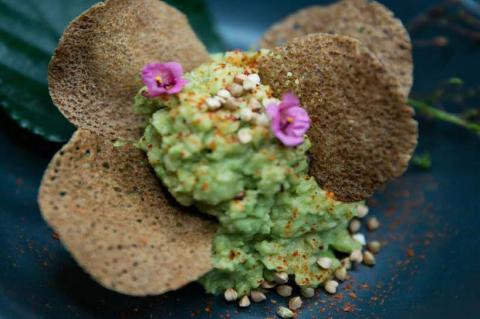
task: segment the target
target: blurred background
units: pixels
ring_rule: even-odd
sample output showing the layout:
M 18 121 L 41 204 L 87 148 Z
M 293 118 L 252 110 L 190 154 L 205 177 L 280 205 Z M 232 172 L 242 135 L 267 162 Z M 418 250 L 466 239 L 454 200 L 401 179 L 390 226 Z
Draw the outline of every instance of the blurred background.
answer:
M 350 288 L 344 290 L 341 297 L 329 298 L 322 294 L 308 303 L 298 318 L 455 318 L 478 318 L 480 250 L 480 2 L 473 0 L 382 0 L 403 21 L 410 33 L 414 47 L 415 81 L 410 104 L 415 107 L 420 125 L 420 143 L 415 157 L 407 174 L 378 193 L 369 204 L 384 226 L 375 236 L 387 244 L 374 269 L 361 269 L 355 272 Z M 37 191 L 43 171 L 53 155 L 70 136 L 74 129 L 53 106 L 49 97 L 46 76 L 49 59 L 65 27 L 70 20 L 96 2 L 92 0 L 0 0 L 0 318 L 261 318 L 274 317 L 275 303 L 260 304 L 241 311 L 219 299 L 204 294 L 198 285 L 193 284 L 179 291 L 158 297 L 138 298 L 122 296 L 101 288 L 82 272 L 41 219 L 36 202 Z M 168 0 L 171 4 L 186 13 L 195 31 L 212 52 L 234 49 L 256 48 L 256 43 L 269 26 L 297 10 L 309 5 L 331 3 L 319 0 L 276 1 Z M 285 301 L 274 298 L 279 305 Z

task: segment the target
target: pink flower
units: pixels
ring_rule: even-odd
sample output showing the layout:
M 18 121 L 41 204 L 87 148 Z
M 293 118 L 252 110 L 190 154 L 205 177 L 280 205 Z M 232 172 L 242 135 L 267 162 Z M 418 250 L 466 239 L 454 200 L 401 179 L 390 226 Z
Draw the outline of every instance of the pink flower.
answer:
M 164 64 L 158 63 L 151 63 L 146 65 L 143 69 L 141 75 L 142 80 L 147 87 L 149 96 L 154 97 L 164 94 L 175 94 L 181 91 L 188 81 L 183 78 L 183 70 L 182 65 L 176 62 L 169 62 Z
M 306 110 L 300 106 L 300 103 L 297 97 L 291 93 L 287 93 L 283 95 L 281 104 L 271 103 L 266 106 L 267 115 L 271 118 L 271 127 L 274 134 L 286 147 L 293 147 L 302 144 L 306 133 L 310 126 L 310 119 Z

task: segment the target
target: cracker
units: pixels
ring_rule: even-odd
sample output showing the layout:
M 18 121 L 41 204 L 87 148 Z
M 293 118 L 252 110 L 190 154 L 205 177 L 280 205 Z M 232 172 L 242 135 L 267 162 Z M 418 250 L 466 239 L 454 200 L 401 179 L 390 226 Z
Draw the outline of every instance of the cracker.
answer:
M 311 171 L 323 188 L 334 193 L 336 199 L 349 202 L 367 198 L 382 184 L 402 174 L 405 170 L 415 148 L 417 139 L 417 122 L 412 118 L 413 110 L 407 105 L 397 83 L 386 70 L 384 65 L 365 47 L 357 40 L 349 37 L 325 34 L 313 34 L 292 40 L 284 47 L 277 48 L 260 60 L 260 75 L 263 82 L 272 86 L 277 97 L 288 91 L 294 92 L 308 111 L 312 119 L 312 125 L 308 133 L 313 143 Z
M 94 6 L 74 20 L 66 29 L 49 66 L 49 84 L 51 96 L 55 104 L 65 116 L 77 127 L 87 129 L 109 138 L 114 137 L 119 139 L 134 140 L 140 136 L 146 119 L 133 113 L 133 100 L 135 95 L 143 85 L 140 80 L 140 71 L 146 63 L 154 61 L 164 62 L 173 61 L 181 63 L 186 71 L 190 70 L 209 59 L 207 51 L 195 35 L 183 14 L 163 2 L 155 0 L 108 0 Z
M 83 269 L 103 286 L 121 293 L 138 296 L 159 294 L 179 288 L 197 279 L 212 268 L 211 257 L 211 243 L 216 230 L 216 223 L 176 205 L 166 194 L 141 151 L 130 145 L 115 148 L 110 141 L 85 130 L 78 130 L 69 142 L 56 154 L 44 175 L 40 190 L 39 201 L 43 217 L 59 236 L 62 242 Z
M 296 12 L 270 28 L 266 33 L 261 41 L 262 47 L 273 48 L 294 38 L 312 33 L 331 33 L 353 37 L 359 40 L 376 55 L 385 65 L 387 70 L 398 80 L 403 93 L 407 97 L 410 92 L 413 82 L 413 70 L 412 47 L 409 35 L 401 21 L 395 18 L 392 12 L 381 4 L 364 0 L 344 0 L 328 6 L 313 6 Z

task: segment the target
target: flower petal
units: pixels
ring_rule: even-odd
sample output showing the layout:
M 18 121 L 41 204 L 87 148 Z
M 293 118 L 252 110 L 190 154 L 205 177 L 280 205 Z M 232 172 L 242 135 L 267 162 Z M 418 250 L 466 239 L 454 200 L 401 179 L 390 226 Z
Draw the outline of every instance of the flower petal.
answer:
M 299 107 L 300 106 L 300 102 L 296 95 L 293 95 L 295 94 L 289 92 L 283 95 L 282 98 L 281 108 Z
M 294 13 L 285 19 L 272 26 L 266 33 L 261 42 L 261 47 L 272 49 L 294 38 L 303 36 L 313 33 L 334 33 L 348 36 L 358 39 L 372 51 L 386 66 L 386 70 L 399 81 L 403 94 L 408 97 L 413 81 L 413 63 L 410 38 L 400 20 L 396 19 L 390 10 L 378 2 L 365 0 L 343 0 L 327 6 L 312 6 Z
M 323 188 L 334 193 L 337 199 L 350 202 L 367 198 L 380 186 L 403 173 L 407 167 L 417 142 L 417 124 L 413 117 L 413 111 L 406 103 L 405 97 L 396 80 L 386 71 L 383 63 L 357 40 L 348 37 L 323 34 L 313 34 L 293 40 L 287 46 L 275 49 L 259 62 L 260 74 L 265 84 L 270 85 L 277 96 L 285 92 L 292 92 L 301 98 L 301 105 L 306 109 L 312 120 L 312 124 L 308 134 L 312 141 L 312 156 L 311 171 Z M 300 137 L 302 121 L 298 126 L 293 121 L 292 131 L 282 132 Z M 302 75 L 301 80 L 295 82 L 288 76 L 289 72 Z M 301 112 L 294 107 L 285 112 Z
M 76 126 L 93 131 L 103 136 L 132 140 L 137 139 L 141 134 L 141 129 L 145 122 L 143 118 L 132 111 L 133 97 L 143 85 L 139 77 L 139 73 L 146 63 L 153 61 L 167 62 L 174 61 L 182 64 L 186 72 L 209 60 L 208 52 L 195 35 L 183 14 L 161 1 L 153 0 L 107 0 L 96 5 L 73 21 L 65 31 L 49 67 L 49 82 L 51 95 L 54 102 L 64 115 Z M 174 67 L 174 72 L 179 71 L 178 67 Z
M 196 279 L 211 269 L 211 243 L 216 230 L 216 224 L 199 216 L 189 213 L 189 209 L 178 207 L 166 194 L 150 167 L 144 153 L 132 146 L 114 147 L 111 142 L 84 130 L 79 130 L 53 159 L 43 178 L 39 195 L 39 203 L 44 218 L 59 236 L 62 242 L 85 271 L 105 287 L 128 295 L 154 295 L 178 288 Z

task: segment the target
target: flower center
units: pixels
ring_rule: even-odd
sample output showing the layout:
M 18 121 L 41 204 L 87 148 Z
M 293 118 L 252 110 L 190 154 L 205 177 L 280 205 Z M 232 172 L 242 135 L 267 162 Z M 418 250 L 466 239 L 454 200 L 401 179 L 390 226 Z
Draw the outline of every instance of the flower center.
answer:
M 155 76 L 155 80 L 158 86 L 161 86 L 163 84 L 163 80 L 162 80 L 161 76 L 157 76 L 156 78 Z
M 294 122 L 294 118 L 290 116 L 288 117 L 287 118 L 287 123 L 293 123 Z

